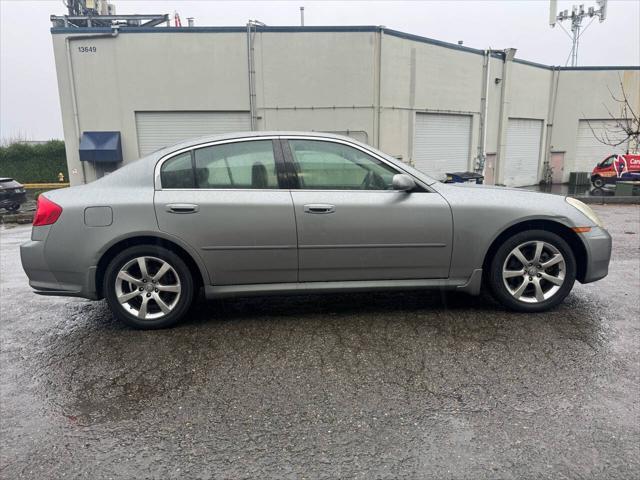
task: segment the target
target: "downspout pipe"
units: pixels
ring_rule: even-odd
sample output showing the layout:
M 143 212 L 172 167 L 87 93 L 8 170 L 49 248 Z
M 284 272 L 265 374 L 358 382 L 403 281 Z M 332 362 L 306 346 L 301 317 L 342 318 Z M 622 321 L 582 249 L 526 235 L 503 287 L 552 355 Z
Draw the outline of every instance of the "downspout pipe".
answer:
M 547 124 L 545 140 L 545 158 L 543 168 L 543 180 L 547 180 L 547 169 L 551 168 L 550 162 L 551 162 L 552 141 L 553 129 L 555 119 L 557 96 L 560 71 L 559 67 L 553 67 L 550 87 L 551 89 L 549 98 L 547 120 Z
M 257 130 L 257 116 L 256 99 L 255 76 L 254 45 L 254 37 L 258 26 L 263 27 L 267 25 L 257 20 L 249 20 L 247 23 L 247 55 L 248 77 L 249 98 L 250 118 L 251 131 Z
M 485 51 L 485 67 L 484 90 L 484 99 L 481 123 L 482 129 L 481 145 L 480 160 L 480 164 L 478 169 L 483 176 L 485 175 L 486 153 L 487 135 L 488 105 L 489 81 L 490 75 L 491 47 Z
M 249 99 L 250 121 L 250 125 L 251 131 L 255 131 L 255 111 L 253 89 L 253 57 L 252 34 L 251 30 L 253 25 L 250 20 L 247 24 L 246 40 L 247 42 L 247 59 L 248 77 Z
M 516 48 L 508 48 L 503 51 L 502 85 L 500 109 L 499 129 L 498 136 L 497 163 L 494 172 L 494 182 L 497 184 L 503 184 L 503 177 L 506 148 L 506 136 L 509 111 L 510 97 L 509 86 L 511 65 L 516 53 Z
M 381 126 L 381 118 L 382 78 L 382 61 L 383 57 L 382 54 L 384 30 L 384 26 L 380 26 L 378 33 L 378 54 L 377 63 L 378 75 L 376 89 L 376 113 L 375 111 L 377 127 L 376 132 L 376 148 L 380 148 Z
M 79 119 L 78 106 L 75 84 L 75 78 L 71 53 L 71 40 L 81 40 L 101 38 L 114 38 L 118 36 L 119 32 L 119 26 L 112 26 L 112 33 L 103 34 L 68 35 L 65 39 L 65 44 L 67 60 L 67 65 L 69 76 L 74 124 L 78 144 L 79 146 L 81 134 Z M 81 166 L 83 183 L 87 182 L 84 163 L 80 161 Z

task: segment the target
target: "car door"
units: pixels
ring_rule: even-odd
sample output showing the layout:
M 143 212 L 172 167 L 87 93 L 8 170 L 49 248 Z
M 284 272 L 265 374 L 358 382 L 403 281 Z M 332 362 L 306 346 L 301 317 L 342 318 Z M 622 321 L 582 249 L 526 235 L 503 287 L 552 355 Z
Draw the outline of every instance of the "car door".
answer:
M 290 193 L 282 183 L 282 154 L 279 143 L 272 138 L 261 137 L 206 145 L 177 153 L 160 164 L 160 186 L 156 185 L 154 204 L 160 230 L 179 237 L 196 249 L 205 263 L 214 284 L 223 285 L 292 282 L 297 281 L 297 244 L 294 211 Z
M 440 195 L 421 187 L 411 193 L 392 190 L 392 179 L 400 170 L 359 146 L 333 139 L 291 137 L 283 141 L 285 157 L 290 164 L 295 186 L 291 191 L 297 224 L 299 265 L 299 282 L 326 281 L 442 278 L 448 277 L 452 244 L 452 219 L 449 205 Z

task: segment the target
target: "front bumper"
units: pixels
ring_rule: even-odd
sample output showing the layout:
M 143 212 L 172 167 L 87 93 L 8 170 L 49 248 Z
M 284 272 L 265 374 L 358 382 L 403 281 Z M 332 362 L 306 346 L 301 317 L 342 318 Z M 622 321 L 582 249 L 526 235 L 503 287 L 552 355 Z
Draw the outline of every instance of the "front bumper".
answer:
M 587 233 L 581 234 L 581 238 L 585 246 L 587 255 L 585 273 L 581 283 L 590 283 L 604 278 L 607 274 L 611 256 L 612 244 L 612 237 L 605 229 L 598 227 L 594 227 Z

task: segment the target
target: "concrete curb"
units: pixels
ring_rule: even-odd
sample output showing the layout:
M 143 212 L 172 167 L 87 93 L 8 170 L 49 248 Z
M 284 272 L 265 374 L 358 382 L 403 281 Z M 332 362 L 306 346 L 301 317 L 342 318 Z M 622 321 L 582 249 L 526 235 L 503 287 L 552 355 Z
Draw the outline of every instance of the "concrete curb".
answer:
M 640 196 L 576 196 L 568 195 L 588 204 L 604 205 L 609 204 L 640 204 Z
M 34 212 L 22 212 L 24 213 L 8 214 L 4 214 L 0 215 L 0 224 L 29 224 L 33 222 Z

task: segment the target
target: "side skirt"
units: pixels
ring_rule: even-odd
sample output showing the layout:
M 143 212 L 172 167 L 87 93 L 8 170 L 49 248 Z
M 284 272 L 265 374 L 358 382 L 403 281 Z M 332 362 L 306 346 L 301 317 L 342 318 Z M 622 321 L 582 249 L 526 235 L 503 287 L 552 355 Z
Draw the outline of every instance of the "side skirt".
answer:
M 468 279 L 421 279 L 399 280 L 352 281 L 313 282 L 291 283 L 256 284 L 216 286 L 210 285 L 205 287 L 205 296 L 209 299 L 240 296 L 287 295 L 321 293 L 404 290 L 431 289 L 454 290 L 463 292 L 473 295 L 479 295 L 482 276 L 482 269 L 476 269 Z

